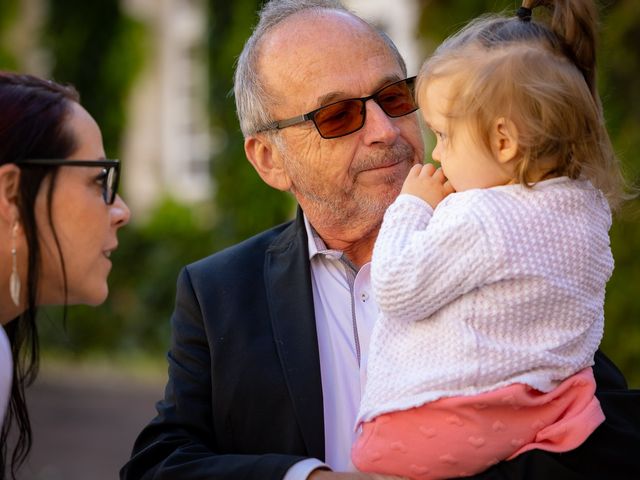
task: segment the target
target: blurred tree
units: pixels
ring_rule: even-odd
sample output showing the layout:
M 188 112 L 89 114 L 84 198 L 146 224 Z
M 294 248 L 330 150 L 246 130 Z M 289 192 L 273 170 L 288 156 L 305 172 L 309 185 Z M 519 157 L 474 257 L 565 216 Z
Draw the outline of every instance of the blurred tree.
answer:
M 17 66 L 13 53 L 6 48 L 6 43 L 8 40 L 6 37 L 8 31 L 15 20 L 18 9 L 17 3 L 12 0 L 0 0 L 0 69 L 9 70 L 15 70 Z
M 604 11 L 600 57 L 600 86 L 609 130 L 617 152 L 623 161 L 628 178 L 634 180 L 637 187 L 640 171 L 640 89 L 636 83 L 640 70 L 640 52 L 637 47 L 640 43 L 640 11 L 636 0 L 609 0 Z M 607 287 L 607 297 L 605 305 L 605 335 L 602 347 L 626 373 L 631 384 L 640 388 L 640 199 L 634 199 L 615 219 L 611 232 L 612 245 L 616 266 L 612 277 Z
M 51 76 L 59 81 L 72 83 L 81 93 L 83 104 L 101 126 L 105 148 L 109 156 L 119 152 L 121 135 L 126 125 L 125 111 L 128 94 L 144 60 L 144 52 L 146 33 L 143 25 L 126 15 L 122 10 L 119 1 L 107 0 L 94 0 L 90 2 L 83 0 L 50 0 L 48 17 L 44 29 L 42 42 L 47 48 L 53 60 Z
M 215 237 L 218 245 L 228 245 L 289 219 L 293 214 L 293 201 L 288 194 L 277 191 L 265 185 L 246 159 L 244 152 L 243 139 L 236 116 L 234 99 L 232 94 L 234 65 L 257 19 L 256 13 L 263 2 L 256 0 L 238 0 L 231 2 L 224 0 L 209 0 L 210 20 L 209 26 L 210 62 L 210 87 L 211 124 L 222 142 L 222 147 L 212 160 L 212 171 L 216 187 L 215 204 L 218 211 Z
M 640 52 L 637 47 L 640 42 L 640 11 L 635 0 L 608 0 L 601 12 L 601 39 L 599 52 L 599 88 L 602 98 L 611 138 L 627 172 L 628 180 L 637 182 L 640 171 L 640 90 L 637 85 L 637 77 L 640 72 Z M 611 231 L 611 242 L 616 265 L 613 275 L 608 284 L 605 305 L 605 333 L 602 348 L 624 372 L 631 385 L 640 387 L 640 283 L 640 203 L 637 199 L 630 202 L 625 209 L 616 216 Z M 419 0 L 422 12 L 421 27 L 421 36 L 429 53 L 446 37 L 456 31 L 469 20 L 487 12 L 506 12 L 513 15 L 522 2 L 505 0 L 479 0 L 472 2 L 465 0 Z

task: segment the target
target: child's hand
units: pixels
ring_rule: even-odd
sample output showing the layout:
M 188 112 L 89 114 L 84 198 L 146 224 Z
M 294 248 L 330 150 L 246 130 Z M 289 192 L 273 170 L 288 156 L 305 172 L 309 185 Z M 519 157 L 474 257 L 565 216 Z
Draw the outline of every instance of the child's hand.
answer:
M 448 194 L 456 192 L 444 175 L 441 168 L 436 169 L 434 165 L 430 164 L 424 165 L 414 165 L 411 169 L 402 187 L 401 193 L 410 194 L 418 197 L 424 200 L 434 209 Z

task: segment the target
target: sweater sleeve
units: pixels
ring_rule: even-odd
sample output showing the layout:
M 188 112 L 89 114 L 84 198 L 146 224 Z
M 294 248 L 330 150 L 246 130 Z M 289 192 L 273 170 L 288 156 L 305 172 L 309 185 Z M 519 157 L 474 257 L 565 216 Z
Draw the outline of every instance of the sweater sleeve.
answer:
M 499 260 L 495 248 L 473 208 L 474 202 L 481 201 L 481 195 L 452 194 L 433 211 L 428 204 L 415 196 L 403 194 L 387 210 L 373 252 L 371 273 L 373 290 L 379 307 L 385 316 L 410 322 L 425 319 L 458 297 L 485 283 L 495 270 Z

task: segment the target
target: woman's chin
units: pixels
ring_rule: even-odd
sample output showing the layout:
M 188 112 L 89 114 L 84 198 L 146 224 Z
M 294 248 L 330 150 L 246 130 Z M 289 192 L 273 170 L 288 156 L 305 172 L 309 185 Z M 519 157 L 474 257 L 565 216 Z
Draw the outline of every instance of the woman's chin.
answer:
M 106 283 L 101 286 L 96 286 L 92 289 L 85 289 L 84 291 L 73 294 L 70 292 L 68 300 L 68 305 L 76 305 L 99 306 L 106 301 L 109 291 Z

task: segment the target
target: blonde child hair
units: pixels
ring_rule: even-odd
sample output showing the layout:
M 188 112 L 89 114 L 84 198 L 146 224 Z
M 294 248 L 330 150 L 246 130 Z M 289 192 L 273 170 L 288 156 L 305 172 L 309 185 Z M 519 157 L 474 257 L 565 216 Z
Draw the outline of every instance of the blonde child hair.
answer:
M 530 187 L 540 179 L 563 176 L 574 179 L 585 178 L 604 193 L 612 210 L 616 209 L 627 196 L 625 182 L 606 128 L 601 104 L 596 87 L 596 44 L 597 10 L 593 0 L 533 1 L 523 2 L 525 10 L 541 7 L 550 10 L 550 22 L 543 23 L 524 17 L 483 16 L 473 21 L 460 31 L 445 41 L 423 65 L 418 76 L 416 94 L 419 105 L 424 105 L 426 88 L 433 80 L 446 78 L 455 94 L 448 102 L 448 114 L 451 131 L 458 122 L 466 122 L 473 139 L 490 153 L 490 130 L 497 118 L 504 117 L 515 124 L 518 136 L 518 158 L 515 169 L 517 182 Z M 542 170 L 542 178 L 537 174 Z

